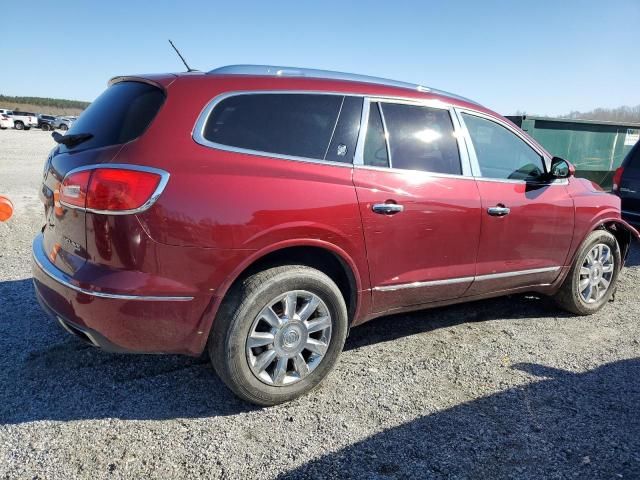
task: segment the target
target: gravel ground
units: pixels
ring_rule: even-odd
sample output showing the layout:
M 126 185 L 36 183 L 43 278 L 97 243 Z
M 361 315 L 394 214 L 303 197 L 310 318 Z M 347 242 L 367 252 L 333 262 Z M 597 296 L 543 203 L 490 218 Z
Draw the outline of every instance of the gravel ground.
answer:
M 376 320 L 352 331 L 339 365 L 319 389 L 295 402 L 263 410 L 242 403 L 226 390 L 204 358 L 197 359 L 175 356 L 140 356 L 108 354 L 86 346 L 57 327 L 35 304 L 30 276 L 30 244 L 43 219 L 37 194 L 44 160 L 53 143 L 48 133 L 33 131 L 0 131 L 0 193 L 8 194 L 16 203 L 16 216 L 0 228 L 0 478 L 364 478 L 640 478 L 640 328 L 639 315 L 640 251 L 637 247 L 621 277 L 616 301 L 591 318 L 576 318 L 559 311 L 548 300 L 531 296 L 516 296 Z

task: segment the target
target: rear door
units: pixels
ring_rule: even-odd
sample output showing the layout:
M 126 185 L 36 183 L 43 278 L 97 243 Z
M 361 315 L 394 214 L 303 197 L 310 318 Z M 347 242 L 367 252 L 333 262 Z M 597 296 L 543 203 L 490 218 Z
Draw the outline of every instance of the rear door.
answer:
M 482 224 L 477 263 L 476 280 L 468 295 L 481 294 L 519 287 L 551 283 L 558 275 L 566 260 L 572 239 L 574 224 L 574 205 L 566 187 L 567 180 L 545 181 L 546 163 L 545 157 L 505 122 L 483 114 L 461 111 L 459 120 L 466 128 L 472 165 L 482 201 Z
M 471 176 L 465 149 L 458 144 L 454 119 L 447 108 L 370 98 L 365 103 L 363 124 L 355 160 L 354 179 L 363 225 L 373 293 L 373 311 L 378 312 L 462 296 L 473 281 L 480 229 L 480 198 L 476 183 Z
M 627 158 L 625 159 L 624 168 L 618 192 L 622 202 L 622 211 L 624 218 L 636 225 L 640 225 L 640 142 L 638 142 L 629 153 Z

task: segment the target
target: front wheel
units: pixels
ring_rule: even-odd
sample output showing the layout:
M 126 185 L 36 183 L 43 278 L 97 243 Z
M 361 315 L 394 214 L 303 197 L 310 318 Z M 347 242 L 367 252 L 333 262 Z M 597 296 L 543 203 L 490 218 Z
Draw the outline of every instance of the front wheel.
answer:
M 586 238 L 578 252 L 570 272 L 555 297 L 556 302 L 563 308 L 578 315 L 589 315 L 597 312 L 608 302 L 615 290 L 615 286 L 622 263 L 620 249 L 616 238 L 610 233 L 604 230 L 598 230 L 593 232 Z
M 248 277 L 230 292 L 216 317 L 209 343 L 209 352 L 212 363 L 219 376 L 233 392 L 246 401 L 263 406 L 273 405 L 294 399 L 308 392 L 322 381 L 335 365 L 344 345 L 348 326 L 348 317 L 345 302 L 337 285 L 325 274 L 315 269 L 297 265 L 271 268 Z
M 23 122 L 19 121 L 17 122 L 15 122 L 14 127 L 15 129 L 20 130 L 24 130 L 25 126 L 24 126 Z
M 68 126 L 65 124 L 61 124 L 59 128 L 63 131 L 67 131 L 68 130 Z

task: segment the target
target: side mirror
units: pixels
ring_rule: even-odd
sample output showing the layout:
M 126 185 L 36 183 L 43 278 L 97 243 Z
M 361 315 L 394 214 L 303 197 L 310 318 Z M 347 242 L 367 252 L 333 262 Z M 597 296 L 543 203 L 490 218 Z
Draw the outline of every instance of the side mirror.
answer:
M 559 157 L 553 157 L 550 170 L 550 176 L 555 179 L 563 179 L 571 177 L 575 174 L 575 167 L 566 160 Z

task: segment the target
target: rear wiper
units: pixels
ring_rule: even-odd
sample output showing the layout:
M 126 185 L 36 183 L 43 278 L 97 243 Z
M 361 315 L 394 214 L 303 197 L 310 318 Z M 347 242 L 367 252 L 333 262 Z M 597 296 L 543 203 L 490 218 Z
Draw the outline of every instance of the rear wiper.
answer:
M 88 133 L 73 134 L 67 135 L 63 135 L 55 131 L 52 133 L 52 137 L 57 143 L 62 144 L 70 148 L 78 145 L 92 138 L 95 135 Z

